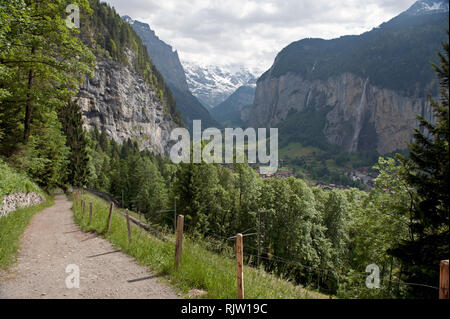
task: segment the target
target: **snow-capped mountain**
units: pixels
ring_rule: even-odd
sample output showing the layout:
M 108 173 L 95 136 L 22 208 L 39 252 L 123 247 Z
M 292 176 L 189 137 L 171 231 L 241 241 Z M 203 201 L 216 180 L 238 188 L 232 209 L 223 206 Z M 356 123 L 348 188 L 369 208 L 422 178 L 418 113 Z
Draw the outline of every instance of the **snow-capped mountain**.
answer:
M 191 94 L 188 87 L 184 70 L 182 65 L 179 59 L 178 52 L 169 45 L 160 39 L 148 24 L 133 19 L 128 16 L 123 16 L 122 19 L 131 25 L 133 29 L 141 39 L 146 48 L 152 62 L 161 74 L 165 82 L 172 92 L 176 102 L 177 108 L 180 112 L 183 120 L 187 127 L 191 127 L 193 119 L 200 119 L 207 126 L 217 126 L 218 122 L 214 121 L 206 107 L 203 106 L 200 101 Z
M 403 14 L 416 16 L 419 15 L 438 13 L 447 12 L 449 11 L 449 0 L 421 0 L 416 2 L 410 7 L 410 8 L 403 13 Z
M 260 74 L 258 71 L 238 66 L 215 66 L 207 65 L 203 66 L 195 64 L 191 62 L 182 61 L 182 62 L 186 75 L 188 86 L 194 96 L 198 98 L 202 104 L 208 107 L 213 108 L 225 100 L 241 86 L 256 86 L 256 81 Z

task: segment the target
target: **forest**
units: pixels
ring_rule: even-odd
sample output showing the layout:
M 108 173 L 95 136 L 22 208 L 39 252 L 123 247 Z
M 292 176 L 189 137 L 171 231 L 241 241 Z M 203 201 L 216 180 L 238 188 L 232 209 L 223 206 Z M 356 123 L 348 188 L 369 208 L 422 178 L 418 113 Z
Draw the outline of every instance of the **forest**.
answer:
M 443 51 L 438 54 L 439 63 L 431 65 L 440 84 L 441 92 L 439 101 L 431 100 L 437 122 L 433 124 L 419 117 L 420 124 L 426 131 L 416 129 L 414 142 L 409 146 L 409 156 L 380 157 L 374 168 L 379 174 L 373 189 L 369 192 L 356 189 L 327 191 L 310 186 L 306 180 L 291 177 L 287 179 L 263 179 L 247 164 L 173 164 L 167 159 L 139 149 L 137 141 L 128 140 L 121 144 L 108 138 L 106 132 L 99 127 L 87 132 L 83 127 L 82 111 L 75 101 L 79 85 L 92 73 L 96 58 L 101 54 L 124 63 L 123 52 L 126 42 L 140 53 L 133 69 L 143 76 L 165 102 L 168 112 L 180 119 L 173 97 L 145 52 L 139 39 L 107 5 L 85 0 L 72 1 L 91 14 L 90 26 L 101 25 L 99 33 L 93 34 L 66 28 L 63 14 L 68 1 L 57 0 L 47 1 L 8 1 L 0 0 L 0 170 L 20 172 L 48 192 L 56 188 L 68 189 L 86 187 L 110 193 L 126 207 L 144 214 L 149 221 L 171 231 L 173 224 L 173 215 L 159 212 L 177 207 L 177 211 L 185 215 L 186 232 L 195 239 L 208 238 L 218 251 L 233 244 L 226 239 L 239 233 L 250 234 L 260 229 L 260 258 L 258 262 L 258 237 L 249 235 L 245 239 L 247 249 L 246 262 L 303 285 L 345 298 L 437 298 L 439 279 L 439 260 L 448 259 L 449 243 L 449 186 L 448 59 L 449 52 L 448 43 L 443 43 Z M 370 290 L 366 285 L 366 267 L 374 264 L 380 268 L 380 288 Z M 8 187 L 2 179 L 0 188 Z

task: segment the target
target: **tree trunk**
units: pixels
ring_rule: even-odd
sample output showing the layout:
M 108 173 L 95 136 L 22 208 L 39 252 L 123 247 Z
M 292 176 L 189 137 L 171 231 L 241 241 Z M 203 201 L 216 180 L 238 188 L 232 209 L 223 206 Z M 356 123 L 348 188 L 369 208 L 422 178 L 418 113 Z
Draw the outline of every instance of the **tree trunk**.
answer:
M 31 115 L 33 107 L 32 98 L 32 90 L 34 78 L 34 71 L 32 68 L 29 70 L 28 77 L 28 91 L 27 95 L 26 108 L 24 124 L 24 143 L 28 145 L 31 129 Z M 33 56 L 35 53 L 35 49 L 33 46 L 31 53 Z

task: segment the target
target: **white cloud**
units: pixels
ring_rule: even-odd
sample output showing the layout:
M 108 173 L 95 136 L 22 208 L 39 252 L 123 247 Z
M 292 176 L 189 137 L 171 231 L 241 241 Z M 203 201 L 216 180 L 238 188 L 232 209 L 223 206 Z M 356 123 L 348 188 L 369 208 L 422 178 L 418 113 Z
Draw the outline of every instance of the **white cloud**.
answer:
M 277 53 L 290 43 L 307 37 L 318 37 L 328 39 L 350 34 L 360 34 L 373 28 L 399 14 L 413 4 L 416 0 L 344 0 L 340 1 L 320 0 L 309 1 L 297 0 L 194 0 L 187 1 L 175 0 L 106 0 L 122 15 L 128 15 L 137 20 L 148 23 L 161 39 L 175 48 L 182 59 L 196 63 L 221 65 L 228 64 L 241 64 L 245 66 L 264 70 L 270 67 Z

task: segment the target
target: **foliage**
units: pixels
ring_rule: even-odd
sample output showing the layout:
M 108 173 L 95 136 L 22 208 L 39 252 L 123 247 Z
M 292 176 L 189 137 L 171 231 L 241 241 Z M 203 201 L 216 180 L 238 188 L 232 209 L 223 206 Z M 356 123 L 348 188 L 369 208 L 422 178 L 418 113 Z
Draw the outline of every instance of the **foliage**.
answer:
M 146 152 L 139 152 L 137 144 L 129 140 L 120 145 L 112 141 L 103 143 L 107 147 L 101 148 L 101 133 L 94 131 L 90 133 L 92 158 L 100 158 L 99 163 L 105 163 L 94 170 L 96 176 L 103 176 L 111 183 L 103 190 L 112 194 L 120 201 L 124 190 L 124 206 L 144 213 L 150 222 L 158 224 L 164 229 L 173 229 L 173 198 L 177 197 L 177 212 L 185 215 L 185 231 L 190 235 L 216 243 L 212 248 L 218 252 L 231 248 L 233 243 L 224 239 L 234 236 L 240 232 L 255 233 L 261 226 L 261 266 L 266 270 L 305 286 L 315 287 L 347 297 L 366 296 L 386 297 L 405 296 L 403 283 L 400 289 L 371 290 L 365 287 L 365 266 L 375 263 L 381 267 L 383 278 L 391 276 L 391 283 L 393 288 L 393 276 L 399 273 L 398 260 L 392 261 L 386 250 L 394 245 L 401 236 L 407 236 L 407 227 L 404 220 L 392 214 L 392 210 L 401 207 L 407 211 L 409 207 L 409 190 L 404 181 L 396 178 L 400 175 L 394 161 L 381 159 L 378 167 L 380 174 L 375 189 L 369 194 L 355 189 L 327 191 L 310 187 L 301 179 L 262 179 L 247 163 L 225 166 L 205 163 L 176 165 Z M 245 236 L 246 262 L 256 267 L 258 236 Z M 261 210 L 261 225 L 258 217 Z
M 126 220 L 116 212 L 113 216 L 110 233 L 105 232 L 109 206 L 106 202 L 90 194 L 85 194 L 84 199 L 93 203 L 93 217 L 91 225 L 88 225 L 87 214 L 81 215 L 79 202 L 73 204 L 74 218 L 84 231 L 94 231 L 101 234 L 124 252 L 134 257 L 142 265 L 149 267 L 154 271 L 168 279 L 185 296 L 192 289 L 202 289 L 208 293 L 199 298 L 214 298 L 223 299 L 236 298 L 235 271 L 235 259 L 228 253 L 218 254 L 210 251 L 199 241 L 192 239 L 189 235 L 185 238 L 181 265 L 176 271 L 173 266 L 174 260 L 173 256 L 174 246 L 172 241 L 162 241 L 154 237 L 132 225 L 132 244 L 128 243 Z M 245 266 L 244 270 L 245 284 L 245 298 L 266 298 L 275 299 L 284 298 L 288 299 L 321 298 L 327 298 L 327 296 L 295 285 L 288 281 L 276 277 L 264 271 Z
M 433 68 L 439 78 L 440 86 L 440 98 L 439 103 L 429 97 L 434 113 L 436 123 L 431 123 L 418 115 L 421 130 L 415 129 L 414 142 L 410 145 L 409 158 L 398 156 L 404 168 L 403 176 L 409 186 L 415 190 L 412 197 L 412 206 L 410 212 L 410 228 L 411 237 L 397 244 L 392 251 L 393 255 L 401 259 L 405 267 L 405 276 L 411 281 L 416 281 L 433 286 L 438 286 L 439 271 L 438 266 L 440 261 L 448 258 L 449 248 L 449 195 L 448 191 L 450 186 L 449 175 L 449 86 L 449 45 L 447 41 L 443 45 L 444 53 L 439 52 L 440 65 L 433 64 Z M 412 289 L 414 295 L 425 298 L 436 298 L 436 292 L 423 289 L 419 286 Z M 402 211 L 396 211 L 403 216 Z
M 63 128 L 64 133 L 66 137 L 66 145 L 70 148 L 70 152 L 68 158 L 69 159 L 67 179 L 67 184 L 77 187 L 80 187 L 86 184 L 88 175 L 89 165 L 88 167 L 89 160 L 87 146 L 88 148 L 88 142 L 85 131 L 82 126 L 82 116 L 80 108 L 77 103 L 71 101 L 61 110 L 59 115 Z
M 78 91 L 79 86 L 85 75 L 90 73 L 94 60 L 93 54 L 77 37 L 77 28 L 69 29 L 66 25 L 65 7 L 70 3 L 78 5 L 82 9 L 81 15 L 88 15 L 90 11 L 87 0 L 71 1 L 56 0 L 43 2 L 14 0 L 16 1 L 1 1 L 0 12 L 2 19 L 0 42 L 0 85 L 2 92 L 0 102 L 0 154 L 8 158 L 8 163 L 27 173 L 38 185 L 47 189 L 65 184 L 67 159 L 69 153 L 57 114 Z
M 5 29 L 2 33 L 0 45 L 0 63 L 2 69 L 6 69 L 9 75 L 0 85 L 8 93 L 8 97 L 2 99 L 1 115 L 7 109 L 15 110 L 24 119 L 22 137 L 26 145 L 32 132 L 31 128 L 36 119 L 44 117 L 46 113 L 56 111 L 65 104 L 68 99 L 77 93 L 79 84 L 84 78 L 84 73 L 89 73 L 94 61 L 94 56 L 81 42 L 76 36 L 77 28 L 67 29 L 64 13 L 69 1 L 57 0 L 42 2 L 1 1 L 2 14 L 5 18 Z M 14 142 L 18 140 L 16 131 L 11 132 L 3 131 L 8 138 L 7 143 L 11 143 L 10 147 L 14 149 Z M 88 3 L 84 0 L 70 2 L 76 4 L 81 8 L 88 10 Z
M 31 135 L 28 145 L 18 145 L 16 151 L 8 158 L 8 162 L 19 170 L 27 173 L 32 179 L 36 183 L 41 187 L 47 190 L 57 187 L 65 188 L 65 184 L 67 173 L 68 158 L 70 150 L 66 145 L 66 139 L 62 131 L 62 128 L 56 114 L 51 113 L 49 118 L 45 122 L 38 126 L 32 126 L 36 134 Z
M 4 162 L 0 158 L 0 202 L 1 204 L 3 195 L 11 194 L 17 192 L 30 192 L 43 193 L 41 189 L 34 183 L 30 179 L 26 174 L 17 171 L 9 166 Z
M 112 232 L 107 238 L 143 263 L 169 276 L 183 290 L 194 287 L 207 290 L 210 297 L 234 298 L 233 261 L 205 250 L 205 246 L 218 252 L 232 251 L 233 242 L 227 239 L 239 233 L 245 234 L 245 263 L 261 269 L 246 268 L 248 297 L 302 297 L 306 291 L 265 273 L 270 272 L 304 286 L 315 287 L 346 298 L 432 296 L 428 288 L 410 289 L 403 281 L 436 286 L 438 261 L 448 257 L 448 155 L 448 44 L 444 45 L 446 55 L 440 54 L 441 66 L 434 66 L 442 83 L 440 103 L 431 100 L 438 123 L 432 124 L 419 117 L 422 129 L 416 131 L 409 158 L 380 158 L 375 168 L 380 173 L 373 190 L 365 192 L 356 189 L 327 191 L 308 186 L 302 179 L 262 179 L 247 163 L 227 165 L 201 163 L 173 165 L 165 159 L 140 149 L 137 139 L 118 142 L 108 139 L 105 130 L 83 131 L 80 111 L 73 99 L 80 83 L 92 70 L 94 51 L 99 58 L 109 58 L 129 66 L 151 85 L 170 113 L 181 123 L 173 97 L 148 57 L 145 47 L 131 28 L 107 5 L 96 0 L 75 2 L 84 10 L 81 34 L 66 28 L 63 14 L 67 1 L 31 2 L 17 0 L 0 2 L 0 153 L 6 160 L 0 162 L 0 195 L 21 190 L 50 189 L 54 187 L 85 186 L 111 193 L 124 207 L 144 213 L 147 220 L 164 228 L 172 228 L 174 207 L 186 217 L 185 223 L 188 236 L 206 240 L 208 244 L 189 243 L 183 257 L 185 263 L 180 271 L 172 271 L 173 244 L 162 243 L 132 228 L 137 240 L 128 246 L 123 219 L 115 215 Z M 390 57 L 372 80 L 402 90 L 402 80 L 412 72 L 422 75 L 421 79 L 429 83 L 428 73 L 419 64 L 411 68 L 396 65 L 399 43 L 410 40 L 413 46 L 425 35 L 431 35 L 429 44 L 436 40 L 434 26 L 425 29 L 413 40 L 415 26 L 397 34 L 397 22 L 404 28 L 407 20 L 391 22 L 358 38 L 347 37 L 327 42 L 310 39 L 292 45 L 281 53 L 273 72 L 283 73 L 283 63 L 291 62 L 291 50 L 296 51 L 293 67 L 313 78 L 345 69 L 361 75 L 374 72 L 374 65 L 365 58 L 378 59 L 380 50 L 388 52 Z M 354 167 L 372 165 L 377 154 L 369 151 L 356 156 L 331 147 L 322 134 L 326 108 L 309 108 L 291 115 L 279 126 L 282 133 L 281 146 L 286 148 L 301 139 L 306 157 L 285 158 L 289 164 L 310 172 L 312 177 L 352 184 L 337 174 L 336 166 Z M 85 230 L 105 231 L 106 204 L 92 197 L 99 213 L 90 227 L 75 205 L 75 218 Z M 378 264 L 383 288 L 373 290 L 365 287 L 366 265 Z M 17 238 L 32 213 L 24 213 L 0 223 L 18 222 L 8 238 Z M 316 67 L 317 73 L 309 74 L 306 67 L 312 58 L 325 60 Z M 387 80 L 379 72 L 398 72 Z M 413 55 L 427 56 L 421 48 L 412 51 Z M 392 35 L 392 39 L 382 40 L 385 33 Z M 371 47 L 366 43 L 378 43 L 381 47 Z M 299 51 L 305 59 L 297 59 Z
M 374 167 L 379 171 L 379 175 L 375 182 L 375 188 L 368 194 L 346 190 L 346 195 L 351 205 L 348 206 L 349 213 L 348 226 L 349 240 L 347 262 L 346 266 L 348 270 L 342 278 L 339 293 L 340 297 L 355 298 L 381 298 L 404 297 L 404 285 L 398 286 L 399 278 L 399 261 L 394 259 L 386 252 L 400 240 L 408 237 L 408 222 L 407 215 L 410 205 L 410 190 L 401 175 L 403 168 L 391 158 L 386 159 L 380 158 L 378 164 Z M 380 269 L 381 289 L 368 289 L 365 285 L 364 278 L 356 272 L 364 272 L 367 265 L 376 264 Z M 402 216 L 393 213 L 401 209 L 406 214 Z

